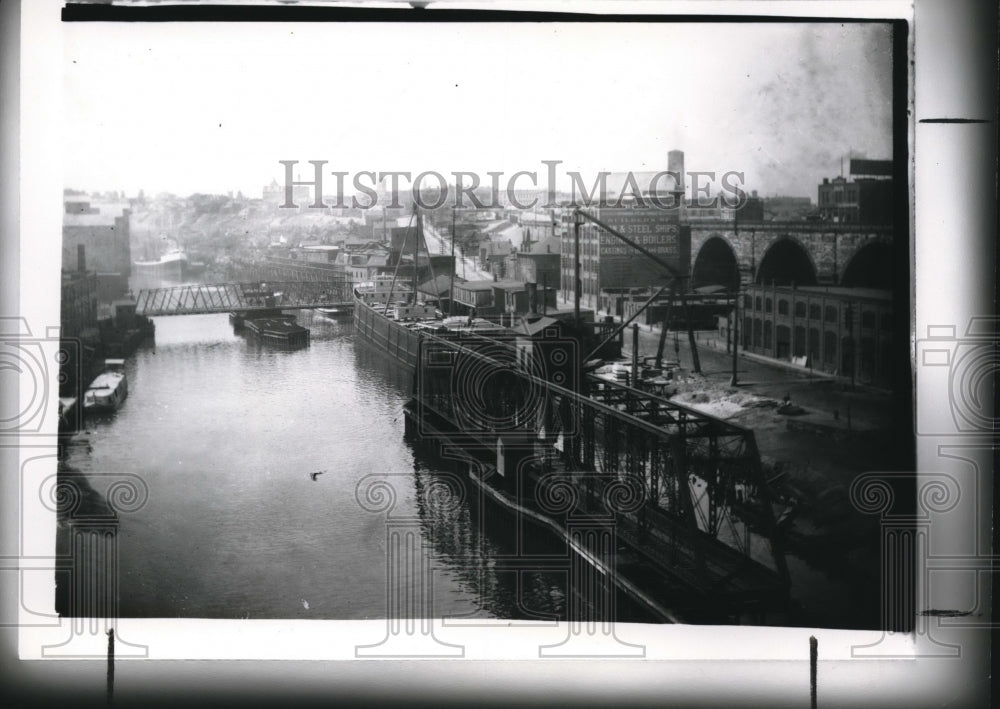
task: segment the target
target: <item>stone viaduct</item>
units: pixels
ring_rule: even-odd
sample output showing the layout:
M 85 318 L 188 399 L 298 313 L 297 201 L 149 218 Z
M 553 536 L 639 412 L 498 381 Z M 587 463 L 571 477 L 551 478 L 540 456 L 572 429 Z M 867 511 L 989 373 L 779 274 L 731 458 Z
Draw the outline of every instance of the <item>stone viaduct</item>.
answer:
M 887 225 L 833 224 L 825 222 L 755 222 L 734 224 L 731 220 L 691 220 L 691 286 L 732 285 L 737 277 L 742 284 L 759 283 L 782 285 L 800 285 L 857 286 L 891 288 L 892 258 L 892 227 Z

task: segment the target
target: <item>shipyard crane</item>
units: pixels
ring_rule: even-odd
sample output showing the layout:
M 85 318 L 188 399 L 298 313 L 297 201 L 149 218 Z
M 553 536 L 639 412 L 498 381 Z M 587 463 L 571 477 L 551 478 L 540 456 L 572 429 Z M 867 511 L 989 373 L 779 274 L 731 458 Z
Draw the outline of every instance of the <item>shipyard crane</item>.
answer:
M 670 282 L 658 290 L 629 318 L 621 323 L 593 352 L 596 352 L 617 335 L 669 287 L 670 292 L 668 309 L 664 319 L 656 356 L 656 367 L 661 366 L 667 328 L 677 294 L 677 284 L 689 278 L 689 275 L 679 273 L 675 267 L 665 260 L 624 235 L 598 218 L 578 207 L 574 210 L 575 278 L 575 316 L 579 322 L 580 284 L 579 230 L 582 218 L 591 222 L 649 258 L 664 269 Z M 681 301 L 685 314 L 692 357 L 692 365 L 695 372 L 700 374 L 700 361 L 687 297 L 682 293 Z

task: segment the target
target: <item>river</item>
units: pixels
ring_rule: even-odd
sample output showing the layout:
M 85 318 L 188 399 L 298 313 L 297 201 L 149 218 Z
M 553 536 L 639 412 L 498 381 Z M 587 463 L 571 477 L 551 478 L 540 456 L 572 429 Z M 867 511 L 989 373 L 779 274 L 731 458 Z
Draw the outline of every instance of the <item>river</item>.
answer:
M 310 346 L 291 352 L 262 347 L 234 332 L 225 314 L 156 317 L 156 343 L 139 349 L 126 363 L 130 394 L 117 413 L 93 417 L 67 445 L 60 464 L 64 476 L 77 472 L 100 498 L 120 476 L 139 476 L 149 493 L 138 508 L 118 515 L 118 614 L 122 617 L 365 619 L 387 616 L 387 583 L 403 594 L 415 578 L 388 579 L 386 560 L 387 521 L 409 520 L 427 547 L 433 570 L 432 615 L 495 618 L 565 618 L 569 606 L 566 570 L 503 570 L 503 561 L 518 552 L 510 517 L 497 510 L 480 509 L 473 490 L 460 491 L 456 505 L 438 505 L 428 491 L 462 478 L 461 470 L 406 441 L 402 408 L 408 399 L 409 383 L 387 357 L 355 339 L 351 319 L 334 320 L 303 310 L 298 321 L 312 330 Z M 377 479 L 391 485 L 396 504 L 388 513 L 358 499 L 358 486 Z M 565 544 L 540 531 L 522 540 L 528 553 L 566 554 Z M 652 620 L 619 594 L 618 620 Z M 72 528 L 64 523 L 58 533 L 64 546 Z

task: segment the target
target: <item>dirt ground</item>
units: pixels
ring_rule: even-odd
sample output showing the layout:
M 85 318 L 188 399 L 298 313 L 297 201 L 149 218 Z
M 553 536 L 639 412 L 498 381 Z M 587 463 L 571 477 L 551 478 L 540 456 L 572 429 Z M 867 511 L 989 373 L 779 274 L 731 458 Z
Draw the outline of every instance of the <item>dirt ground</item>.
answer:
M 679 337 L 677 349 L 670 335 L 665 358 L 678 360 L 681 366 L 663 392 L 671 400 L 752 430 L 760 452 L 763 471 L 774 496 L 784 509 L 795 508 L 791 522 L 780 531 L 792 575 L 793 595 L 799 605 L 791 624 L 812 624 L 828 627 L 877 627 L 881 584 L 879 558 L 881 541 L 878 520 L 853 508 L 848 491 L 854 478 L 865 471 L 892 469 L 895 453 L 887 443 L 892 422 L 892 398 L 888 393 L 850 385 L 845 381 L 741 356 L 737 362 L 737 386 L 731 386 L 732 358 L 714 333 L 699 333 L 700 373 L 695 373 L 686 336 Z M 644 329 L 639 337 L 639 359 L 656 354 L 659 331 Z M 800 411 L 794 416 L 778 412 L 786 396 Z M 625 337 L 625 360 L 631 360 L 631 331 Z

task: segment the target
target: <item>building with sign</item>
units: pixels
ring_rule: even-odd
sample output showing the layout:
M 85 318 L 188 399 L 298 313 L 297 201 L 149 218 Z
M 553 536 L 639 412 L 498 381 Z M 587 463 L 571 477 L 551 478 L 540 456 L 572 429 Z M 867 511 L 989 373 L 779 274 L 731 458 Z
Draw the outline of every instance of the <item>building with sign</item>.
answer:
M 891 224 L 893 219 L 893 162 L 885 160 L 865 160 L 851 159 L 850 164 L 850 181 L 841 175 L 832 179 L 824 178 L 818 189 L 818 207 L 820 215 L 823 219 L 840 223 Z
M 595 224 L 586 221 L 579 226 L 580 247 L 581 306 L 594 309 L 608 309 L 614 299 L 614 294 L 645 288 L 658 288 L 669 283 L 671 276 L 663 267 Z M 691 237 L 690 227 L 681 223 L 677 210 L 667 210 L 655 208 L 594 208 L 586 211 L 672 265 L 678 274 L 687 275 L 690 263 Z M 574 226 L 569 223 L 566 237 L 562 241 L 560 268 L 562 299 L 566 301 L 573 300 L 574 293 Z

